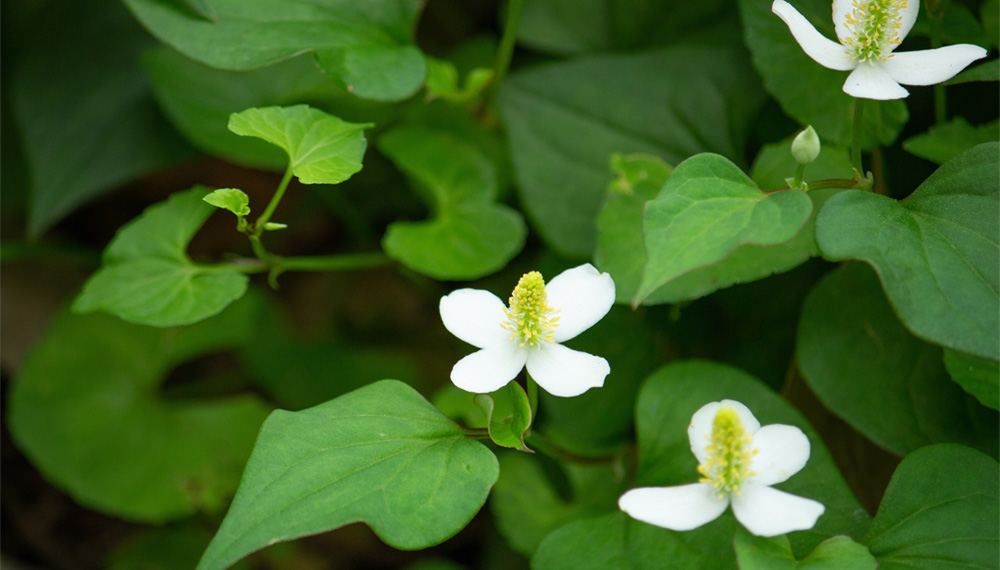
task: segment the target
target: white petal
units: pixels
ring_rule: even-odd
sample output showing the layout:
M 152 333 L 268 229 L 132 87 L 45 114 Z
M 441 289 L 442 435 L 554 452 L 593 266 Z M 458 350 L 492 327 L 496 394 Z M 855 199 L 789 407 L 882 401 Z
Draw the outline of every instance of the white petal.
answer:
M 762 485 L 745 485 L 741 495 L 733 496 L 731 500 L 735 517 L 751 533 L 758 536 L 770 537 L 798 530 L 806 530 L 812 528 L 818 518 L 825 510 L 824 505 L 816 501 L 787 493 Z
M 708 456 L 706 449 L 710 442 L 714 420 L 719 409 L 723 407 L 730 407 L 736 412 L 746 432 L 752 434 L 760 429 L 760 423 L 746 406 L 737 401 L 725 399 L 720 402 L 714 402 L 707 404 L 701 408 L 693 415 L 688 430 L 689 441 L 691 448 L 699 463 L 703 462 Z
M 908 0 L 901 12 L 900 27 L 897 32 L 900 43 L 908 34 L 912 28 L 917 18 L 919 9 L 921 2 L 912 0 Z
M 451 371 L 451 380 L 458 387 L 469 392 L 480 393 L 488 393 L 497 390 L 505 385 L 516 376 L 524 366 L 527 354 L 525 349 L 511 341 L 497 344 L 470 354 L 456 363 Z
M 904 98 L 909 94 L 907 90 L 899 85 L 882 67 L 882 63 L 865 62 L 858 65 L 848 77 L 843 87 L 843 91 L 854 97 L 878 100 L 888 100 Z
M 967 44 L 958 44 L 934 49 L 897 53 L 892 54 L 882 65 L 883 69 L 898 83 L 909 85 L 933 85 L 950 79 L 961 71 L 971 63 L 986 56 L 986 50 L 978 46 Z
M 609 365 L 605 359 L 580 351 L 576 351 L 554 343 L 543 342 L 540 346 L 527 350 L 527 371 L 538 385 L 554 396 L 567 397 L 577 396 L 594 387 L 601 387 L 610 371 Z
M 668 487 L 646 487 L 629 490 L 619 498 L 619 508 L 635 519 L 664 528 L 677 531 L 691 530 L 714 520 L 724 512 L 729 502 L 726 498 L 719 499 L 710 483 L 696 483 L 687 485 Z
M 564 271 L 549 282 L 545 287 L 549 304 L 558 311 L 559 322 L 552 335 L 553 340 L 558 343 L 571 339 L 592 326 L 607 314 L 615 300 L 615 285 L 609 273 L 601 273 L 589 263 L 574 268 Z
M 500 343 L 508 339 L 511 333 L 501 326 L 506 321 L 505 306 L 500 299 L 488 291 L 473 289 L 459 289 L 441 298 L 439 305 L 440 314 L 445 328 L 458 338 L 478 348 L 483 348 Z
M 793 36 L 805 53 L 818 63 L 830 69 L 845 71 L 852 69 L 857 65 L 847 52 L 845 47 L 825 37 L 814 28 L 810 22 L 785 0 L 774 0 L 771 11 L 780 17 L 787 25 Z
M 753 435 L 752 446 L 757 449 L 757 453 L 752 459 L 751 469 L 755 474 L 752 479 L 755 484 L 771 485 L 785 481 L 804 467 L 810 456 L 810 443 L 805 434 L 798 427 L 780 424 L 774 424 L 763 427 Z

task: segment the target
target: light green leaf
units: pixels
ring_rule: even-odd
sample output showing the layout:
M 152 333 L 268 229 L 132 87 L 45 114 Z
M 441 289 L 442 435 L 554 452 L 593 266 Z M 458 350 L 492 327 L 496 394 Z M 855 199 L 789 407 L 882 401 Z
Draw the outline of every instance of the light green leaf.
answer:
M 593 56 L 525 69 L 511 74 L 504 83 L 498 100 L 522 203 L 540 236 L 561 254 L 590 259 L 597 243 L 596 221 L 610 177 L 606 167 L 612 153 L 648 153 L 673 164 L 700 152 L 714 152 L 736 159 L 742 155 L 744 136 L 762 100 L 760 86 L 741 48 L 681 46 L 639 54 Z
M 493 79 L 494 73 L 492 69 L 482 68 L 476 68 L 467 73 L 463 87 L 458 86 L 458 72 L 454 64 L 449 61 L 427 56 L 427 64 L 428 72 L 425 85 L 427 93 L 424 99 L 428 101 L 438 98 L 451 102 L 465 102 L 471 100 L 480 95 Z
M 423 54 L 412 44 L 415 24 L 422 5 L 418 0 L 392 0 L 358 3 L 329 0 L 214 0 L 215 21 L 206 20 L 186 9 L 155 0 L 126 0 L 126 4 L 138 20 L 160 40 L 191 58 L 213 67 L 231 70 L 249 70 L 273 64 L 306 52 L 312 52 L 323 71 L 357 96 L 377 100 L 399 100 L 414 94 L 423 83 L 426 70 Z
M 525 390 L 515 381 L 511 381 L 505 386 L 494 392 L 487 394 L 475 394 L 474 400 L 488 419 L 488 429 L 491 440 L 498 445 L 519 450 L 525 452 L 534 453 L 524 444 L 524 437 L 531 425 L 532 419 L 532 412 Z
M 196 187 L 173 195 L 166 201 L 149 207 L 144 213 L 121 228 L 104 252 L 102 268 L 88 280 L 72 307 L 77 312 L 107 311 L 129 322 L 163 327 L 193 323 L 214 315 L 245 293 L 248 282 L 247 274 L 218 266 L 194 264 L 186 254 L 188 243 L 214 209 L 202 199 L 209 193 L 205 187 Z
M 363 168 L 361 163 L 367 144 L 362 130 L 374 126 L 370 123 L 360 124 L 350 123 L 306 105 L 297 105 L 289 107 L 250 108 L 230 116 L 228 129 L 239 135 L 260 138 L 285 150 L 288 155 L 291 169 L 300 182 L 306 184 L 337 184 L 346 180 Z
M 792 553 L 790 544 L 786 534 L 770 538 L 754 536 L 740 527 L 733 540 L 740 570 L 875 570 L 878 562 L 865 547 L 846 536 L 835 536 L 819 544 L 812 553 L 801 561 L 796 561 Z
M 944 364 L 951 378 L 962 387 L 965 391 L 974 396 L 984 405 L 996 410 L 1000 409 L 1000 364 L 995 360 L 987 359 L 948 349 L 944 349 Z
M 722 261 L 738 247 L 745 244 L 774 245 L 790 241 L 804 227 L 812 212 L 812 202 L 802 190 L 788 190 L 770 193 L 763 192 L 736 166 L 721 156 L 701 153 L 677 166 L 656 198 L 646 205 L 643 221 L 644 238 L 648 259 L 641 283 L 633 302 L 638 303 L 664 284 L 691 271 Z
M 210 400 L 164 399 L 157 390 L 172 368 L 190 359 L 245 344 L 258 314 L 248 299 L 236 304 L 215 319 L 184 329 L 161 329 L 132 325 L 107 315 L 61 315 L 24 364 L 11 388 L 8 421 L 14 441 L 46 478 L 89 509 L 130 520 L 157 523 L 189 516 L 198 511 L 219 512 L 237 486 L 243 465 L 251 451 L 253 439 L 269 408 L 253 395 L 217 397 Z
M 199 570 L 220 570 L 254 551 L 274 543 L 326 531 L 354 522 L 364 521 L 387 543 L 401 549 L 420 549 L 443 542 L 464 527 L 482 506 L 499 473 L 496 457 L 480 443 L 466 437 L 464 431 L 439 412 L 410 387 L 398 381 L 382 380 L 313 408 L 297 412 L 275 411 L 264 423 L 235 498 L 220 529 L 198 565 Z
M 963 117 L 955 117 L 950 122 L 932 126 L 928 132 L 911 137 L 902 142 L 903 148 L 912 154 L 939 164 L 944 163 L 961 153 L 979 144 L 994 141 L 1000 140 L 1000 122 L 996 121 L 973 127 Z
M 988 450 L 997 446 L 996 414 L 977 426 L 969 412 L 976 405 L 947 375 L 941 361 L 941 349 L 918 339 L 903 327 L 887 302 L 875 275 L 865 264 L 851 263 L 832 272 L 816 285 L 803 306 L 797 341 L 796 359 L 807 384 L 828 409 L 880 446 L 900 456 L 930 443 L 959 442 Z
M 754 0 L 739 0 L 746 43 L 753 55 L 753 61 L 763 80 L 768 92 L 776 98 L 784 111 L 802 125 L 813 125 L 824 144 L 830 143 L 847 148 L 851 145 L 855 99 L 843 92 L 843 85 L 849 73 L 827 69 L 809 58 L 794 39 L 785 23 L 771 11 L 771 3 Z M 907 107 L 902 100 L 888 101 L 864 100 L 864 147 L 892 144 L 908 119 Z M 829 2 L 824 0 L 794 0 L 793 6 L 813 23 L 817 30 L 830 36 L 836 41 Z
M 204 201 L 218 208 L 230 211 L 240 217 L 246 216 L 250 214 L 249 198 L 243 191 L 233 188 L 224 188 L 213 191 L 203 198 Z
M 31 176 L 28 233 L 36 237 L 77 208 L 143 174 L 178 163 L 194 154 L 174 132 L 156 108 L 137 56 L 154 42 L 115 0 L 92 0 L 54 4 L 36 12 L 39 17 L 31 20 L 30 29 L 12 31 L 9 37 L 22 36 L 29 39 L 12 51 L 18 55 L 9 85 L 13 113 L 24 141 L 24 150 Z
M 451 134 L 416 126 L 397 128 L 382 136 L 378 143 L 379 150 L 388 157 L 417 184 L 419 193 L 429 202 L 434 217 L 424 222 L 395 222 L 390 225 L 381 243 L 388 256 L 416 271 L 441 280 L 475 279 L 499 270 L 523 248 L 526 231 L 521 215 L 507 206 L 495 203 L 497 191 L 494 166 L 487 158 L 472 146 Z
M 825 258 L 830 260 L 859 259 L 870 263 L 878 273 L 888 297 L 905 326 L 919 337 L 953 349 L 988 358 L 996 358 L 1000 351 L 1000 243 L 1000 204 L 997 199 L 1000 188 L 1000 144 L 986 143 L 965 152 L 943 165 L 909 197 L 901 202 L 879 195 L 861 191 L 845 191 L 830 199 L 817 218 L 816 238 Z
M 997 461 L 976 451 L 955 444 L 940 444 L 919 449 L 903 459 L 893 475 L 874 520 L 863 541 L 878 560 L 880 570 L 901 570 L 953 568 L 995 568 L 1000 557 L 1000 479 Z

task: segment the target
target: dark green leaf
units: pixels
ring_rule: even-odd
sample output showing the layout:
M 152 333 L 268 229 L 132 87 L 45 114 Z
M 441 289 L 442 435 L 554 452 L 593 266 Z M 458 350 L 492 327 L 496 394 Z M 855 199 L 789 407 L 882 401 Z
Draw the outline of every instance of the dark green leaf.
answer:
M 419 549 L 443 542 L 464 527 L 482 506 L 499 473 L 495 456 L 432 406 L 410 387 L 395 380 L 382 380 L 316 407 L 297 412 L 276 411 L 265 421 L 228 514 L 198 566 L 199 570 L 218 570 L 269 544 L 323 532 L 357 521 L 366 522 L 386 543 L 401 549 Z
M 877 271 L 890 301 L 904 324 L 915 334 L 934 343 L 987 358 L 995 358 L 1000 352 L 1000 248 L 997 237 L 1000 232 L 1000 179 L 1000 144 L 986 143 L 965 152 L 943 165 L 902 203 L 877 194 L 855 190 L 842 192 L 828 201 L 817 219 L 816 238 L 824 256 L 830 260 L 859 259 L 870 263 Z
M 948 349 L 944 349 L 944 364 L 951 378 L 967 392 L 977 398 L 982 404 L 995 410 L 1000 409 L 1000 366 L 996 360 L 987 359 Z
M 474 400 L 481 408 L 488 419 L 488 429 L 491 440 L 498 445 L 526 452 L 533 452 L 524 444 L 524 437 L 532 422 L 532 411 L 525 391 L 516 381 L 512 381 L 504 387 L 494 392 L 487 394 L 475 394 Z
M 961 153 L 981 143 L 996 141 L 1000 138 L 1000 123 L 995 121 L 974 127 L 961 117 L 956 117 L 949 122 L 934 126 L 926 133 L 911 137 L 903 142 L 903 148 L 912 154 L 939 164 L 944 163 Z
M 116 550 L 111 556 L 106 566 L 106 570 L 189 570 L 195 566 L 211 538 L 210 534 L 201 528 L 183 527 L 168 527 L 145 533 L 135 540 L 131 540 Z M 242 562 L 233 566 L 234 570 L 249 570 L 250 566 Z
M 770 193 L 763 192 L 735 165 L 719 155 L 701 154 L 689 159 L 677 166 L 658 195 L 646 205 L 642 228 L 648 260 L 634 303 L 640 302 L 664 284 L 693 270 L 712 265 L 726 258 L 743 244 L 775 245 L 791 241 L 808 221 L 812 212 L 812 202 L 802 190 L 788 190 Z
M 57 320 L 20 370 L 10 397 L 8 422 L 16 443 L 48 479 L 85 507 L 127 519 L 156 523 L 188 516 L 200 510 L 218 512 L 236 487 L 257 430 L 269 410 L 257 397 L 237 396 L 209 400 L 164 400 L 156 390 L 173 367 L 189 359 L 245 343 L 258 313 L 247 299 L 208 322 L 182 329 L 164 329 L 136 326 L 105 315 L 63 315 Z
M 35 237 L 78 207 L 140 175 L 178 162 L 193 155 L 157 111 L 138 61 L 139 53 L 153 42 L 116 1 L 93 1 L 55 3 L 40 11 L 41 19 L 32 22 L 31 39 L 20 50 L 11 86 L 13 109 L 25 142 L 24 149 L 31 174 L 31 196 L 27 231 Z
M 399 100 L 412 95 L 423 83 L 426 71 L 423 55 L 412 43 L 413 30 L 421 7 L 419 0 L 390 0 L 358 3 L 333 0 L 215 0 L 212 4 L 216 16 L 214 21 L 207 20 L 186 9 L 157 0 L 126 0 L 126 4 L 140 22 L 162 41 L 193 59 L 214 67 L 231 70 L 249 70 L 269 65 L 311 51 L 322 69 L 340 84 L 358 96 L 378 100 Z
M 209 193 L 206 188 L 197 187 L 173 195 L 166 201 L 149 207 L 144 213 L 121 228 L 104 253 L 103 267 L 89 279 L 73 305 L 73 310 L 79 312 L 107 311 L 131 322 L 161 327 L 193 323 L 216 314 L 245 293 L 248 282 L 247 274 L 217 266 L 195 264 L 187 257 L 186 248 L 191 239 L 215 208 L 202 199 Z
M 302 184 L 337 184 L 346 180 L 363 168 L 361 162 L 367 145 L 363 130 L 374 125 L 349 123 L 305 104 L 288 107 L 250 108 L 230 116 L 228 129 L 239 135 L 260 138 L 285 150 L 289 158 L 291 170 Z
M 919 449 L 905 458 L 894 473 L 875 518 L 863 541 L 878 560 L 880 570 L 899 570 L 955 568 L 995 568 L 1000 557 L 1000 502 L 998 494 L 1000 468 L 996 460 L 973 450 L 955 444 L 940 444 Z
M 784 22 L 771 12 L 771 3 L 754 0 L 739 0 L 746 42 L 753 55 L 753 61 L 761 76 L 767 89 L 779 102 L 786 113 L 803 125 L 812 125 L 823 142 L 848 147 L 851 143 L 855 99 L 843 92 L 843 85 L 848 76 L 847 72 L 827 69 L 809 58 L 795 41 Z M 893 142 L 908 119 L 907 107 L 901 100 L 891 101 L 866 100 L 864 104 L 864 146 L 888 145 Z M 831 17 L 830 2 L 823 0 L 795 0 L 794 7 L 813 23 L 820 32 L 832 36 L 834 27 Z
M 878 562 L 865 547 L 846 536 L 835 536 L 819 544 L 812 553 L 801 561 L 796 561 L 792 553 L 790 544 L 786 534 L 771 538 L 754 536 L 743 529 L 738 529 L 734 539 L 734 544 L 740 570 L 875 570 Z
M 973 82 L 991 82 L 1000 81 L 1000 59 L 994 59 L 970 67 L 957 75 L 944 84 L 949 85 Z
M 396 222 L 390 225 L 383 239 L 383 247 L 387 254 L 415 271 L 443 280 L 474 279 L 498 271 L 523 248 L 526 231 L 521 216 L 511 208 L 495 203 L 497 191 L 494 166 L 485 156 L 469 144 L 451 134 L 419 127 L 400 127 L 382 136 L 378 143 L 379 149 L 416 182 L 419 191 L 433 211 L 433 218 L 422 222 Z
M 594 251 L 597 236 L 595 223 L 610 177 L 606 167 L 612 153 L 649 153 L 673 164 L 699 152 L 714 152 L 736 159 L 741 156 L 744 135 L 761 102 L 759 83 L 740 50 L 722 47 L 679 47 L 632 55 L 596 56 L 532 68 L 512 74 L 504 84 L 498 102 L 508 136 L 509 146 L 522 202 L 540 235 L 561 253 L 588 259 Z

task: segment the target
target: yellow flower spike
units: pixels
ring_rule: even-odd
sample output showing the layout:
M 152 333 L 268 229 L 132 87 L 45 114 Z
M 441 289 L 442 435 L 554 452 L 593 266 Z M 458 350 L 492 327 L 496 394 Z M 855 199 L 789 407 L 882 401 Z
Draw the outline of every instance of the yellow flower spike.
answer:
M 500 325 L 511 332 L 510 341 L 519 337 L 519 346 L 536 347 L 543 339 L 553 343 L 552 332 L 558 325 L 558 311 L 549 305 L 543 277 L 538 271 L 532 271 L 522 276 L 509 299 L 509 307 L 504 310 L 508 320 Z

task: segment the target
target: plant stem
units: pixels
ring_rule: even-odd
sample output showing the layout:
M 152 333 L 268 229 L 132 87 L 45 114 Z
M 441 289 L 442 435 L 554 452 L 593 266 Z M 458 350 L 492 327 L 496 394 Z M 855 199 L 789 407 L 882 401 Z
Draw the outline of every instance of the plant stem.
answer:
M 319 271 L 334 271 L 360 269 L 388 265 L 391 260 L 380 252 L 348 254 L 341 255 L 284 257 L 276 265 L 282 270 Z
M 803 178 L 804 172 L 807 165 L 805 164 L 799 164 L 796 170 L 792 185 L 793 188 L 802 188 Z
M 857 177 L 864 178 L 864 173 L 861 155 L 862 134 L 863 122 L 863 105 L 864 99 L 855 98 L 855 104 L 853 125 L 851 158 L 853 167 Z
M 532 379 L 530 375 L 527 375 L 527 379 L 526 383 L 527 389 L 527 395 L 532 416 L 531 415 L 532 425 L 537 415 L 538 395 L 538 387 L 536 382 Z
M 933 86 L 934 104 L 935 125 L 939 125 L 945 122 L 947 114 L 947 106 L 945 85 L 938 83 Z M 930 12 L 930 38 L 931 48 L 934 49 L 941 47 L 942 43 L 941 38 L 941 20 L 943 16 L 943 9 L 936 14 Z
M 508 12 L 503 34 L 496 56 L 494 64 L 494 75 L 487 101 L 487 108 L 494 104 L 500 88 L 509 67 L 516 40 L 523 0 L 509 0 Z
M 275 193 L 265 210 L 258 218 L 254 225 L 254 235 L 259 237 L 263 233 L 265 224 L 269 221 L 277 206 L 280 202 L 290 182 L 292 175 L 292 165 L 290 163 Z

